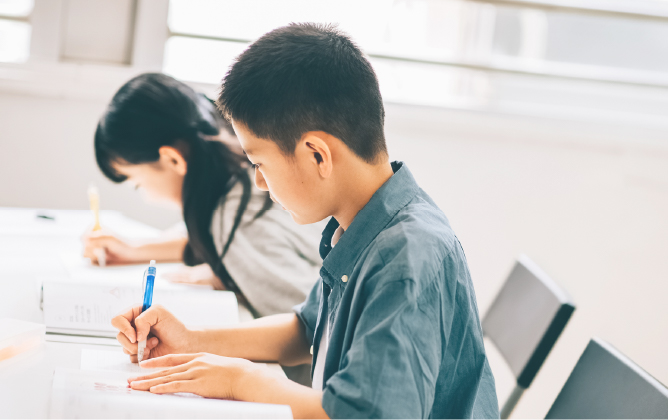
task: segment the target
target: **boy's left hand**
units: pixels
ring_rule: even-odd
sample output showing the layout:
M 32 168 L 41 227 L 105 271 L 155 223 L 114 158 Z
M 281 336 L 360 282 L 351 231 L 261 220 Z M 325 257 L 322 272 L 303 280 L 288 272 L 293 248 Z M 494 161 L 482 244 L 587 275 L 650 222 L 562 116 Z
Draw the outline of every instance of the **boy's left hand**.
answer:
M 196 394 L 207 398 L 234 399 L 235 382 L 245 373 L 257 368 L 255 364 L 244 359 L 226 357 L 205 353 L 170 355 L 148 360 L 140 365 L 144 368 L 167 368 L 160 371 L 137 377 L 129 378 L 128 382 L 132 389 L 148 391 L 158 394 L 183 392 Z

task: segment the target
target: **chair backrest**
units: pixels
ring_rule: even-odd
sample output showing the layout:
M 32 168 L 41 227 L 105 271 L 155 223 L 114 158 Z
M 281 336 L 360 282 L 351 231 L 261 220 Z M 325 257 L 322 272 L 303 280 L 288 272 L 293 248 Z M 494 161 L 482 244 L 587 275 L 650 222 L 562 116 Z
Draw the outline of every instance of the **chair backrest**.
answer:
M 645 371 L 609 344 L 600 339 L 592 338 L 545 418 L 579 418 L 583 419 L 604 418 L 612 419 L 629 418 L 643 419 L 658 418 L 668 418 L 668 389 Z
M 525 255 L 521 255 L 505 283 L 486 314 L 482 322 L 484 334 L 490 338 L 503 357 L 515 376 L 518 386 L 525 389 L 530 385 L 570 318 L 575 308 L 567 293 Z

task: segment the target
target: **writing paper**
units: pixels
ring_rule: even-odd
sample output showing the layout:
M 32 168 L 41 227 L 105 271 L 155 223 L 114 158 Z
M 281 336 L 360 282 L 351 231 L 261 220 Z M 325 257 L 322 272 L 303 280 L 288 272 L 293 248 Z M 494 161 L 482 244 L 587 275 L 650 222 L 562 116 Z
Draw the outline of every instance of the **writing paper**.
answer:
M 49 418 L 292 418 L 290 406 L 251 403 L 202 398 L 191 394 L 172 394 L 160 395 L 129 389 L 127 382 L 128 373 L 107 371 L 95 371 L 64 369 L 56 369 L 54 376 L 49 414 Z
M 138 363 L 131 363 L 129 355 L 125 354 L 121 349 L 113 350 L 105 350 L 81 349 L 81 361 L 80 368 L 83 370 L 96 370 L 109 371 L 124 372 L 137 375 L 150 373 L 161 369 L 144 369 L 140 367 Z

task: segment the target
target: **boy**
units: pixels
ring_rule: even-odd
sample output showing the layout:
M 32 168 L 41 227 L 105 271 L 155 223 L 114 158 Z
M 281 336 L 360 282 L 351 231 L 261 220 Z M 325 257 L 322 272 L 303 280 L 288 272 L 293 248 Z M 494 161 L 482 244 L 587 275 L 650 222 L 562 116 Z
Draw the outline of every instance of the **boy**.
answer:
M 493 377 L 485 354 L 473 288 L 462 248 L 442 212 L 416 183 L 405 164 L 389 161 L 383 133 L 384 110 L 375 73 L 359 49 L 344 35 L 330 27 L 308 24 L 293 24 L 265 34 L 240 55 L 223 82 L 218 104 L 232 123 L 241 144 L 255 168 L 256 184 L 286 209 L 299 224 L 312 223 L 332 216 L 323 234 L 319 251 L 324 259 L 321 276 L 305 302 L 295 308 L 295 314 L 276 315 L 231 328 L 197 331 L 189 330 L 162 307 L 153 307 L 140 315 L 140 306 L 112 320 L 125 351 L 136 360 L 137 342 L 151 334 L 146 347 L 150 358 L 142 367 L 166 367 L 163 371 L 128 380 L 133 388 L 159 393 L 190 392 L 209 397 L 291 405 L 295 417 L 373 417 L 426 418 L 499 417 Z M 287 366 L 307 362 L 313 357 L 313 388 L 304 387 L 247 361 L 276 361 Z

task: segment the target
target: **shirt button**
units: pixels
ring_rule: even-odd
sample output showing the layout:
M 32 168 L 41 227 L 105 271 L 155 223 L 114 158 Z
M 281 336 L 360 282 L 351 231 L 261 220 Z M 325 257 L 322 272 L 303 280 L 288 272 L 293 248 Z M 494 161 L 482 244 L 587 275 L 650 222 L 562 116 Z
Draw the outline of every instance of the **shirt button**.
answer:
M 310 349 L 310 354 L 313 355 L 313 346 L 311 346 Z
M 348 277 L 347 275 L 343 275 L 341 279 L 342 281 L 342 282 L 346 283 L 348 281 Z

